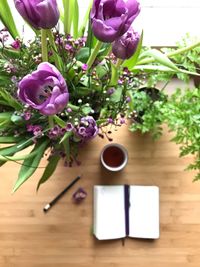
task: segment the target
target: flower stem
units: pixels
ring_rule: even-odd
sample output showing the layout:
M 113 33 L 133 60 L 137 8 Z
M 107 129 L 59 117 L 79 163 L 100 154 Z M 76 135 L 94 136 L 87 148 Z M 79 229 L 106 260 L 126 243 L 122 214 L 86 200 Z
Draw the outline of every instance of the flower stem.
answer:
M 47 42 L 47 31 L 45 29 L 41 29 L 41 42 L 42 54 L 42 58 L 43 62 L 48 62 L 48 57 Z
M 49 40 L 52 50 L 53 54 L 56 67 L 61 71 L 62 70 L 62 66 L 60 56 L 59 58 L 57 47 L 56 47 L 53 34 L 51 30 L 47 30 L 47 34 L 49 38 Z
M 189 51 L 196 47 L 200 46 L 200 41 L 198 42 L 193 44 L 189 46 L 178 49 L 177 50 L 167 54 L 168 57 L 171 57 L 176 55 L 179 54 Z
M 86 64 L 88 65 L 88 68 L 87 70 L 88 72 L 94 62 L 99 51 L 102 45 L 102 42 L 101 41 L 97 41 L 96 45 L 95 45 L 94 49 L 91 54 Z
M 123 62 L 123 60 L 121 59 L 117 59 L 117 61 L 115 65 L 112 65 L 112 71 L 110 83 L 109 85 L 112 86 L 118 85 L 117 84 L 119 76 L 119 71 L 118 71 L 120 66 Z
M 54 120 L 53 116 L 48 116 L 49 126 L 51 128 L 55 127 L 54 126 Z

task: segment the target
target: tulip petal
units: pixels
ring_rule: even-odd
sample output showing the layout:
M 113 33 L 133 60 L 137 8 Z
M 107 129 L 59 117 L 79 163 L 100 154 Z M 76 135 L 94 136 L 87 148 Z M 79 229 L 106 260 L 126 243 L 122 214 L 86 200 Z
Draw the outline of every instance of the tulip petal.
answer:
M 115 18 L 111 18 L 107 20 L 104 22 L 106 26 L 111 27 L 117 31 L 121 26 L 122 25 L 122 21 L 121 17 L 113 17 Z
M 92 26 L 93 31 L 95 36 L 101 41 L 106 42 L 113 42 L 117 37 L 117 31 L 111 27 L 104 24 L 101 20 L 93 19 Z
M 51 104 L 47 104 L 49 105 L 45 105 L 47 106 L 40 112 L 44 115 L 48 115 L 48 116 L 56 114 L 57 110 L 56 112 L 55 105 Z
M 37 10 L 40 15 L 40 21 L 37 23 L 39 24 L 41 28 L 50 29 L 54 27 L 58 22 L 59 16 L 59 12 L 56 5 L 52 5 L 52 2 L 47 1 L 43 1 L 36 5 L 37 9 Z
M 136 16 L 139 14 L 140 10 L 140 4 L 135 0 L 136 1 L 131 0 L 127 0 L 126 5 L 126 6 L 128 10 L 129 16 L 132 16 L 136 14 Z
M 62 111 L 64 105 L 65 106 L 66 106 L 68 102 L 69 98 L 69 94 L 65 93 L 66 94 L 59 95 L 55 100 L 55 104 L 58 110 L 61 111 Z
M 98 8 L 101 0 L 94 0 L 90 15 L 91 19 L 96 16 L 97 11 L 98 13 Z

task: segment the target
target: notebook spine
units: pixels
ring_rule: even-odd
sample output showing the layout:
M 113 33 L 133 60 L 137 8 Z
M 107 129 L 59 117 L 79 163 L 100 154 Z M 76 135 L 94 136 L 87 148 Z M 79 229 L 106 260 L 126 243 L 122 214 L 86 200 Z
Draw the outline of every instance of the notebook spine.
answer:
M 125 228 L 126 236 L 129 236 L 129 209 L 130 203 L 129 201 L 130 187 L 129 185 L 124 185 L 124 200 L 125 208 L 124 206 L 125 210 Z

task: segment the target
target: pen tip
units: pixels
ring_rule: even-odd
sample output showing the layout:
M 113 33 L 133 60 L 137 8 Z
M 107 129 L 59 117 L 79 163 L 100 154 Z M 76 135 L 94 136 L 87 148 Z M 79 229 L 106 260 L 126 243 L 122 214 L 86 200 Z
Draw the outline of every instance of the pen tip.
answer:
M 44 212 L 46 213 L 50 208 L 51 207 L 50 204 L 47 204 L 43 209 Z

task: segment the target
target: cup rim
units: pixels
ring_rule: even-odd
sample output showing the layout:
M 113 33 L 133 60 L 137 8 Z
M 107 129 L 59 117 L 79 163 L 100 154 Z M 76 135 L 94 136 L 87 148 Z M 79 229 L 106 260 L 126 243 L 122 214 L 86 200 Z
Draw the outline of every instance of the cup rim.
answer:
M 113 144 L 109 144 L 105 145 L 101 152 L 101 156 L 100 157 L 102 165 L 108 170 L 111 171 L 119 171 L 123 169 L 126 165 L 128 161 L 128 154 L 127 150 L 123 145 L 116 143 L 111 143 Z M 116 167 L 112 167 L 106 164 L 103 158 L 103 155 L 104 151 L 109 147 L 116 147 L 120 148 L 123 153 L 125 158 L 123 162 L 120 166 Z

